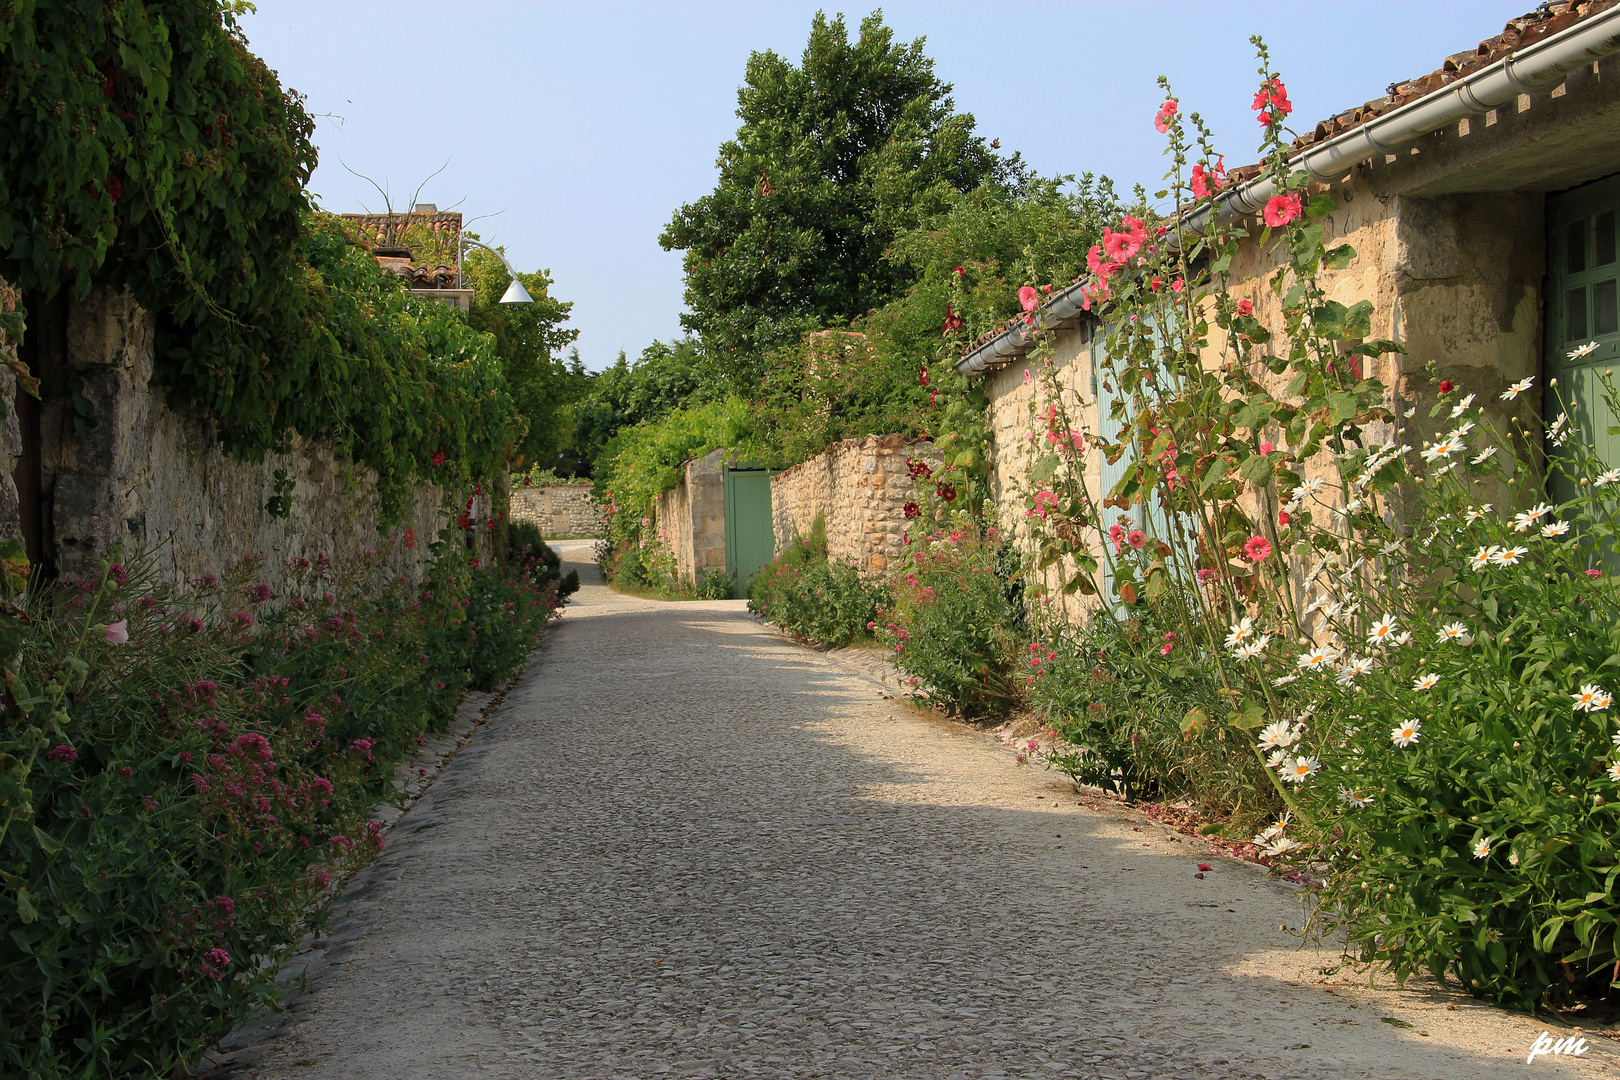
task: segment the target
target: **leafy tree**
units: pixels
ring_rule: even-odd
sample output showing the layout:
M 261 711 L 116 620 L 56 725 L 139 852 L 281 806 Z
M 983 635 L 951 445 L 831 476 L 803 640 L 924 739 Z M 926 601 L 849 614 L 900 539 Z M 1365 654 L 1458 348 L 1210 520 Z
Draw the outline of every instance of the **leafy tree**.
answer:
M 747 393 L 762 370 L 764 354 L 815 328 L 846 323 L 900 294 L 913 277 L 910 266 L 883 258 L 889 243 L 929 214 L 945 209 L 952 193 L 970 191 L 986 180 L 1014 181 L 1021 167 L 998 157 L 975 132 L 973 116 L 955 112 L 950 86 L 937 80 L 920 38 L 908 45 L 896 44 L 879 11 L 861 21 L 859 40 L 851 44 L 842 18 L 816 14 L 800 66 L 770 51 L 752 53 L 738 97 L 738 134 L 720 147 L 720 177 L 714 192 L 678 210 L 659 240 L 666 250 L 684 250 L 687 313 L 682 324 L 700 335 L 738 391 Z
M 464 258 L 463 271 L 475 292 L 469 320 L 473 328 L 494 336 L 496 353 L 519 412 L 529 428 L 514 450 L 519 463 L 537 463 L 543 468 L 557 468 L 572 450 L 572 434 L 568 407 L 587 393 L 590 380 L 576 354 L 570 366 L 557 354 L 577 337 L 578 329 L 565 329 L 573 303 L 555 299 L 549 292 L 553 282 L 548 272 L 519 273 L 518 277 L 535 301 L 531 304 L 499 304 L 511 278 L 496 255 L 473 247 Z
M 612 440 L 623 429 L 661 418 L 675 410 L 708 402 L 722 396 L 699 343 L 690 338 L 672 343 L 653 341 L 632 364 L 622 351 L 615 364 L 591 377 L 588 393 L 571 408 L 575 453 L 587 470 L 592 472 Z

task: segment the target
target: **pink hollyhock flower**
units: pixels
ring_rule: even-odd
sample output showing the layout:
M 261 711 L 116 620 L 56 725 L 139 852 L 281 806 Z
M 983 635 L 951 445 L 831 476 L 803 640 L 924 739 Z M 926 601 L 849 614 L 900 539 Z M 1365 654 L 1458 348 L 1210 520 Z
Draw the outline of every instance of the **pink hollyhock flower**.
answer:
M 1253 304 L 1251 300 L 1247 299 L 1243 299 L 1238 302 L 1236 309 L 1237 314 L 1241 316 L 1251 316 L 1253 312 Z
M 1174 293 L 1180 294 L 1184 290 L 1185 284 L 1184 279 L 1178 276 L 1171 284 L 1171 288 Z
M 104 639 L 108 644 L 121 645 L 128 643 L 127 620 L 120 620 L 105 626 Z
M 1155 277 L 1150 280 L 1150 290 L 1155 292 L 1160 290 L 1162 283 L 1160 278 Z
M 1145 534 L 1140 530 L 1132 530 L 1126 538 L 1126 542 L 1135 549 L 1140 550 L 1145 546 L 1146 538 Z
M 1154 127 L 1161 134 L 1167 133 L 1169 129 L 1169 121 L 1177 115 L 1179 107 L 1177 100 L 1171 99 L 1165 101 L 1158 109 L 1154 119 Z
M 1039 295 L 1035 289 L 1029 286 L 1021 286 L 1018 291 L 1018 296 L 1022 309 L 1026 312 L 1032 312 L 1039 304 Z
M 1251 108 L 1259 114 L 1258 119 L 1260 123 L 1267 125 L 1278 123 L 1293 111 L 1293 107 L 1287 96 L 1287 91 L 1280 78 L 1274 76 L 1261 86 L 1253 100 Z
M 1211 198 L 1219 191 L 1224 173 L 1223 157 L 1220 163 L 1207 171 L 1201 163 L 1194 164 L 1191 175 L 1191 188 L 1195 199 Z
M 1290 524 L 1291 518 L 1288 512 L 1284 511 L 1279 513 L 1279 525 L 1285 527 Z
M 1247 558 L 1252 562 L 1258 563 L 1269 557 L 1272 552 L 1272 545 L 1265 537 L 1257 535 L 1252 537 L 1244 544 L 1244 551 Z
M 1115 524 L 1109 527 L 1108 534 L 1110 539 L 1114 544 L 1118 553 L 1121 549 L 1124 536 L 1124 530 L 1120 525 Z
M 1034 498 L 1034 512 L 1044 520 L 1050 510 L 1055 508 L 1057 501 L 1054 492 L 1043 490 L 1038 492 Z
M 1269 441 L 1263 441 L 1260 445 L 1260 453 L 1265 454 L 1269 454 L 1273 452 L 1275 448 L 1273 443 Z
M 1297 193 L 1293 194 L 1273 196 L 1267 203 L 1263 211 L 1263 220 L 1268 227 L 1279 227 L 1285 225 L 1299 217 L 1302 213 L 1301 197 Z

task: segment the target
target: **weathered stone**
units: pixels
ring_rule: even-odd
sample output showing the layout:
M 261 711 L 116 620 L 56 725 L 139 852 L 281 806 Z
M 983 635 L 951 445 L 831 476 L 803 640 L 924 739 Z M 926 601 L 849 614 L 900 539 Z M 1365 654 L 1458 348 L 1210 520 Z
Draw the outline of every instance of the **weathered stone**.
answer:
M 911 496 L 912 480 L 906 465 L 908 458 L 922 459 L 937 467 L 941 458 L 931 442 L 893 435 L 841 441 L 817 457 L 786 470 L 771 480 L 774 541 L 779 554 L 798 536 L 809 535 L 818 516 L 825 520 L 829 557 L 853 564 L 866 573 L 880 574 L 902 558 L 907 524 L 903 509 Z
M 509 516 L 511 521 L 533 523 L 547 537 L 599 537 L 604 535 L 605 525 L 602 508 L 592 495 L 592 484 L 587 483 L 555 484 L 532 487 L 516 486 L 511 494 Z

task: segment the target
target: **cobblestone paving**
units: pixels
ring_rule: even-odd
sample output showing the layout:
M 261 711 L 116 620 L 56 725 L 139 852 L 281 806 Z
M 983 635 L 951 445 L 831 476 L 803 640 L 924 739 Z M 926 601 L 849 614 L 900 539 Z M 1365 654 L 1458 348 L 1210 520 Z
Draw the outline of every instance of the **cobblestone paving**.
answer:
M 857 1077 L 962 1078 L 1493 1077 L 1614 1075 L 1617 1057 L 1602 1040 L 1582 1058 L 1524 1060 L 1542 1025 L 1428 988 L 1370 991 L 1350 973 L 1326 974 L 1337 954 L 1302 948 L 1278 927 L 1300 922 L 1299 896 L 1252 867 L 1220 859 L 1127 814 L 1088 812 L 1052 775 L 1019 766 L 993 741 L 919 713 L 838 660 L 791 644 L 749 621 L 739 602 L 668 604 L 627 598 L 588 582 L 525 679 L 393 830 L 388 851 L 340 900 L 321 970 L 282 1032 L 230 1075 L 270 1080 L 450 1078 Z M 1192 876 L 1199 859 L 1216 865 L 1202 881 Z

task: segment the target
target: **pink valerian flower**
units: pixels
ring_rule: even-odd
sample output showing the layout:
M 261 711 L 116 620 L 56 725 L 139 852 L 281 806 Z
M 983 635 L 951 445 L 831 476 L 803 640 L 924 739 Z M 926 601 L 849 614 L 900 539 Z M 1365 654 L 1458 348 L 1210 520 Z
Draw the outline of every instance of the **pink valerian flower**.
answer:
M 127 620 L 120 620 L 106 626 L 104 633 L 104 639 L 106 643 L 114 645 L 128 644 Z
M 1585 575 L 1591 578 L 1600 578 L 1603 576 L 1601 571 L 1593 568 L 1589 568 L 1584 571 Z
M 1279 77 L 1274 76 L 1260 87 L 1252 102 L 1252 109 L 1258 113 L 1258 121 L 1264 125 L 1280 124 L 1283 118 L 1293 112 L 1293 107 L 1288 98 L 1286 88 Z
M 1296 193 L 1273 196 L 1263 208 L 1263 220 L 1268 227 L 1281 227 L 1301 216 L 1303 212 L 1301 196 Z
M 1264 536 L 1254 535 L 1244 545 L 1245 556 L 1252 562 L 1259 563 L 1269 557 L 1272 553 L 1272 545 Z
M 1177 115 L 1179 108 L 1178 102 L 1173 99 L 1168 99 L 1160 106 L 1154 118 L 1154 127 L 1161 134 L 1167 133 L 1169 129 L 1169 121 Z
M 231 963 L 231 958 L 225 950 L 220 948 L 215 948 L 208 951 L 199 963 L 199 968 L 203 975 L 216 981 L 222 980 Z
M 48 751 L 46 756 L 49 761 L 68 763 L 77 760 L 79 754 L 72 746 L 65 744 L 60 744 Z
M 1145 546 L 1146 540 L 1145 534 L 1140 530 L 1133 530 L 1126 536 L 1126 541 L 1133 549 L 1140 550 Z
M 1206 582 L 1216 577 L 1217 572 L 1210 568 L 1202 568 L 1197 571 L 1197 577 L 1200 582 Z
M 1031 312 L 1039 305 L 1039 295 L 1033 287 L 1025 285 L 1018 289 L 1018 298 L 1023 311 Z
M 248 600 L 253 603 L 262 603 L 268 601 L 271 596 L 271 588 L 267 584 L 259 583 L 247 589 L 246 594 Z
M 245 631 L 252 628 L 254 624 L 254 618 L 251 613 L 244 611 L 233 612 L 230 617 L 233 623 L 233 629 L 237 631 Z
M 127 584 L 128 580 L 128 575 L 126 569 L 122 563 L 114 563 L 109 567 L 108 574 L 114 580 L 117 585 L 122 586 Z

